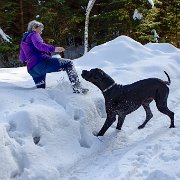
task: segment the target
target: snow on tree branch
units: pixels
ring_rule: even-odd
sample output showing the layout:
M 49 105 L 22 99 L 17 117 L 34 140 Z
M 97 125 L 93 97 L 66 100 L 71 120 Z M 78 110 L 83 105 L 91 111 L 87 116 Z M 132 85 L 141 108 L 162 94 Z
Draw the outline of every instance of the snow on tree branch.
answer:
M 133 19 L 135 20 L 139 20 L 143 18 L 141 17 L 143 17 L 141 13 L 139 13 L 139 12 L 136 8 L 133 15 Z
M 153 0 L 148 0 L 149 4 L 153 7 L 152 8 L 154 7 L 154 3 Z
M 11 38 L 3 32 L 3 31 L 0 27 L 0 34 L 5 41 L 10 42 L 10 40 Z
M 158 43 L 158 40 L 159 36 L 154 28 L 151 32 L 153 33 L 154 38 L 154 42 Z

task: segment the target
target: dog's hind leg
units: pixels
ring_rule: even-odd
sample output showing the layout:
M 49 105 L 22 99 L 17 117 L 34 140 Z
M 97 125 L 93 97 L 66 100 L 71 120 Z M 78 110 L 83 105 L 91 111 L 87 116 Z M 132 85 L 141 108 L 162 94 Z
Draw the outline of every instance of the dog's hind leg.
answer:
M 171 121 L 170 127 L 168 128 L 175 128 L 174 121 L 174 112 L 170 111 L 167 106 L 168 105 L 162 105 L 156 104 L 159 111 L 164 114 L 168 116 L 169 116 L 169 117 Z
M 103 136 L 104 134 L 107 130 L 113 123 L 116 119 L 116 115 L 114 114 L 107 114 L 107 117 L 105 122 L 103 126 L 97 135 L 98 136 Z
M 153 116 L 153 114 L 152 113 L 149 105 L 152 100 L 148 100 L 146 101 L 142 104 L 142 105 L 145 110 L 146 114 L 146 118 L 142 125 L 141 125 L 137 128 L 140 129 L 144 128 L 147 123 Z
M 125 119 L 125 115 L 118 115 L 118 121 L 116 129 L 121 130 L 123 124 Z
M 169 117 L 171 121 L 169 129 L 170 128 L 175 128 L 174 121 L 174 112 L 170 111 L 167 106 L 167 100 L 169 91 L 167 91 L 165 95 L 165 93 L 158 94 L 157 98 L 155 99 L 156 103 L 156 105 L 159 111 L 164 114 L 168 116 L 169 116 Z

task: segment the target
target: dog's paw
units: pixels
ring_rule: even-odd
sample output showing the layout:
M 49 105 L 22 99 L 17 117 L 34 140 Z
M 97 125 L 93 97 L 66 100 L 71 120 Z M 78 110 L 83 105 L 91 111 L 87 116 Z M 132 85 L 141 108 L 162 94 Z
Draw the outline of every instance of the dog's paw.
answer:
M 176 126 L 172 125 L 168 128 L 176 128 L 174 127 Z
M 121 130 L 121 126 L 119 129 L 119 127 L 115 127 L 117 128 L 115 129 L 120 131 Z
M 144 127 L 145 126 L 141 125 L 137 128 L 139 129 L 143 129 Z

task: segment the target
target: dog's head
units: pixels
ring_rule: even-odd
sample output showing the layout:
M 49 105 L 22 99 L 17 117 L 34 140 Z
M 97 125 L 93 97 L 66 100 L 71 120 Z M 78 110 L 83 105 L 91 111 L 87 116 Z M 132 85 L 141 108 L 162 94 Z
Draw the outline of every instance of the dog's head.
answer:
M 100 69 L 97 68 L 93 69 L 89 70 L 91 71 L 83 70 L 81 76 L 86 80 L 94 84 L 96 84 L 98 82 L 102 81 L 102 80 L 104 77 L 104 72 Z
M 92 83 L 102 90 L 106 88 L 113 83 L 114 83 L 114 80 L 102 70 L 98 68 L 93 69 L 89 70 L 91 71 L 83 70 L 81 75 L 83 79 Z

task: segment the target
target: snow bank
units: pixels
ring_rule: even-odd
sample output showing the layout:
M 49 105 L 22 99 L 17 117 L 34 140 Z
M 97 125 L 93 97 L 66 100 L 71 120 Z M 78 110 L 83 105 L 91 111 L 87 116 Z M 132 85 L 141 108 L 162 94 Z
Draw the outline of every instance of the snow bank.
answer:
M 34 88 L 34 83 L 24 68 L 0 69 L 0 92 L 1 96 L 0 111 L 0 136 L 1 140 L 0 149 L 0 179 L 5 180 L 13 179 L 20 180 L 37 180 L 41 179 L 46 180 L 81 180 L 128 179 L 132 180 L 141 179 L 155 180 L 164 179 L 179 179 L 180 175 L 178 167 L 180 166 L 180 143 L 179 139 L 180 135 L 179 127 L 180 119 L 180 94 L 179 85 L 180 53 L 178 49 L 169 44 L 151 44 L 143 45 L 126 36 L 121 36 L 113 40 L 94 48 L 84 56 L 74 61 L 80 76 L 82 69 L 89 69 L 97 67 L 101 68 L 114 78 L 117 83 L 126 84 L 149 77 L 156 77 L 168 80 L 163 71 L 166 70 L 170 76 L 172 81 L 168 103 L 169 108 L 175 112 L 175 129 L 169 129 L 169 118 L 159 113 L 156 108 L 154 103 L 152 103 L 153 118 L 147 125 L 145 129 L 139 130 L 136 128 L 143 122 L 145 114 L 142 107 L 128 116 L 127 116 L 121 132 L 115 130 L 116 125 L 115 123 L 109 128 L 104 137 L 98 138 L 93 135 L 93 131 L 99 131 L 105 120 L 106 116 L 104 104 L 104 99 L 99 89 L 81 78 L 82 84 L 91 90 L 87 95 L 73 94 L 69 81 L 65 72 L 53 73 L 47 75 L 47 86 L 46 90 Z

